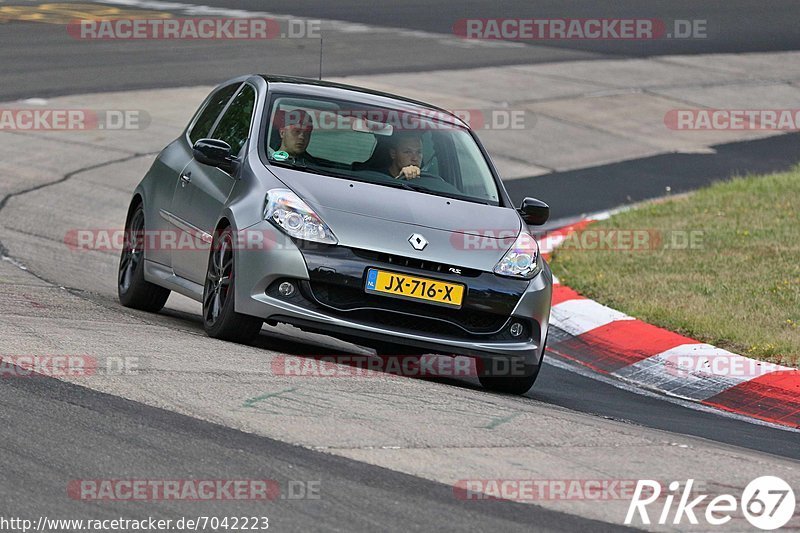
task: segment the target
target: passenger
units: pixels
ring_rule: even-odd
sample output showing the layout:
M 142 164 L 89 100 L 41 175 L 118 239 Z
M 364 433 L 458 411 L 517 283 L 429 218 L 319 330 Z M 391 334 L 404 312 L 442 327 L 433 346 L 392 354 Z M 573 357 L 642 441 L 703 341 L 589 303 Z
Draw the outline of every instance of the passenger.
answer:
M 304 165 L 308 163 L 319 165 L 321 161 L 306 152 L 307 148 L 310 142 L 314 127 L 311 116 L 305 111 L 301 110 L 280 111 L 276 114 L 275 121 L 281 141 L 280 147 L 276 151 L 269 151 L 269 157 L 278 161 L 289 160 L 295 164 Z

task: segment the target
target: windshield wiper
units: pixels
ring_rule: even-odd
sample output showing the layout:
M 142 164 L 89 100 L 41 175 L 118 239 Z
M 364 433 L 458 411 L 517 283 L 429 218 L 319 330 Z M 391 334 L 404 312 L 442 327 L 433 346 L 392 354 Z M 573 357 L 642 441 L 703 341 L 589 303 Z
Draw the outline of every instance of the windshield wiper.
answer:
M 397 187 L 418 192 L 449 198 L 462 200 L 487 205 L 492 205 L 487 202 L 475 198 L 439 191 L 415 184 L 408 183 L 408 181 L 399 181 Z
M 391 187 L 396 188 L 401 188 L 414 191 L 415 189 L 405 182 L 400 180 L 394 180 L 396 181 L 386 182 L 382 181 L 378 182 L 367 182 L 372 183 L 378 185 L 382 185 Z
M 306 164 L 302 164 L 302 165 L 287 161 L 279 161 L 272 159 L 269 160 L 273 165 L 291 169 L 330 177 L 334 177 L 344 179 L 352 179 L 352 177 L 334 172 L 323 166 L 310 166 Z
M 493 205 L 492 203 L 479 199 L 471 197 L 439 191 L 419 185 L 410 183 L 406 180 L 379 181 L 363 180 L 355 177 L 337 173 L 331 170 L 327 167 L 319 166 L 315 166 L 299 165 L 289 161 L 279 161 L 269 158 L 274 165 L 292 169 L 326 176 L 352 180 L 370 184 L 381 185 L 434 195 L 442 197 L 461 200 L 486 205 Z

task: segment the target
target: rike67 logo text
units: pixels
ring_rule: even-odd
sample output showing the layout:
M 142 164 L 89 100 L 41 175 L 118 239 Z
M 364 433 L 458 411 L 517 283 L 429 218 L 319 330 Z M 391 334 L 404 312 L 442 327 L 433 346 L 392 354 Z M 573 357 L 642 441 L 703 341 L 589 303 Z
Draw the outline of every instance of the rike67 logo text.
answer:
M 791 486 L 782 479 L 774 476 L 762 476 L 750 482 L 744 489 L 740 499 L 731 494 L 721 494 L 709 499 L 710 495 L 704 494 L 693 498 L 693 479 L 688 479 L 682 487 L 679 481 L 674 481 L 669 484 L 667 493 L 662 496 L 663 488 L 657 480 L 638 480 L 624 523 L 630 525 L 638 520 L 642 524 L 649 525 L 654 522 L 660 525 L 672 524 L 679 525 L 687 522 L 693 525 L 699 524 L 698 515 L 709 525 L 720 526 L 729 522 L 739 510 L 751 525 L 762 530 L 774 530 L 784 526 L 793 517 L 795 509 L 795 496 Z

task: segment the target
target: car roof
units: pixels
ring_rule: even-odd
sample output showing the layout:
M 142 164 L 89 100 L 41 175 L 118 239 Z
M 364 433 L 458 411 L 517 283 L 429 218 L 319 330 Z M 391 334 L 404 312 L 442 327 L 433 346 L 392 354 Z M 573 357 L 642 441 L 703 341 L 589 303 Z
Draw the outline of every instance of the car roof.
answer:
M 283 90 L 297 94 L 305 94 L 311 96 L 328 96 L 334 98 L 351 99 L 365 104 L 392 105 L 420 111 L 436 111 L 436 119 L 450 119 L 453 123 L 464 127 L 468 127 L 466 123 L 450 111 L 424 102 L 389 93 L 346 84 L 301 77 L 261 74 L 260 76 L 274 89 Z

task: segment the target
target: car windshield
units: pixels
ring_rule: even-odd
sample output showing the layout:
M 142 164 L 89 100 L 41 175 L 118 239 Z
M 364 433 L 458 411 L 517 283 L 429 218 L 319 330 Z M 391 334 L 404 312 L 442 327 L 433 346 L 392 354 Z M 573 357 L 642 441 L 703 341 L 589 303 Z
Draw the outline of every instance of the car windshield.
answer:
M 499 205 L 499 193 L 486 159 L 467 128 L 458 124 L 441 112 L 432 111 L 422 114 L 417 111 L 371 107 L 341 100 L 287 96 L 273 98 L 266 142 L 269 164 L 295 168 L 332 177 L 350 179 L 486 204 Z

